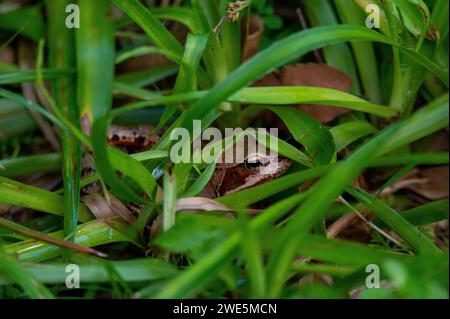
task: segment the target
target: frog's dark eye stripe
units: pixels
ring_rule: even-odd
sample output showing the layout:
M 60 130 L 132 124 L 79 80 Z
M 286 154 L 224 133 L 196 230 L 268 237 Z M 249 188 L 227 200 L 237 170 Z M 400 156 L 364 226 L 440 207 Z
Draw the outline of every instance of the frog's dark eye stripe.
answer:
M 252 161 L 246 160 L 245 163 L 244 163 L 247 170 L 252 171 L 256 169 L 262 165 L 262 163 L 258 160 L 254 160 Z

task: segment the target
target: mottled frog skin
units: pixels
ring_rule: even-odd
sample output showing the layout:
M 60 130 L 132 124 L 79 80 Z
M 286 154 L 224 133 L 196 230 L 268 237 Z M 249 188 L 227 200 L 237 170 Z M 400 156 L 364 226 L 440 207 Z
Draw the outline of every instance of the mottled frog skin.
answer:
M 293 161 L 289 159 L 281 157 L 274 153 L 268 155 L 261 153 L 253 153 L 248 156 L 243 163 L 218 164 L 214 173 L 210 181 L 202 194 L 203 197 L 213 198 L 231 194 L 247 188 L 265 183 L 278 177 L 287 171 Z

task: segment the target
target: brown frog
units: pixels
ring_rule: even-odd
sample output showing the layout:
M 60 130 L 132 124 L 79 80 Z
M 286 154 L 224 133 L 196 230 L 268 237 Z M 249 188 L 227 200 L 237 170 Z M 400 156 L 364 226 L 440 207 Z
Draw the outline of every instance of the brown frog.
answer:
M 261 184 L 274 179 L 285 173 L 292 163 L 291 159 L 283 158 L 272 152 L 249 152 L 244 160 L 237 163 L 217 164 L 216 169 L 210 181 L 205 188 L 202 194 L 203 197 L 214 198 L 234 193 L 247 188 Z M 135 127 L 129 127 L 116 125 L 112 125 L 109 129 L 108 134 L 108 141 L 112 145 L 130 153 L 141 151 L 151 148 L 159 139 L 159 135 L 155 134 L 152 135 L 153 127 L 149 125 L 143 125 Z M 236 152 L 236 146 L 234 146 L 233 151 Z
M 213 198 L 231 194 L 247 188 L 265 183 L 274 179 L 285 173 L 292 163 L 290 159 L 284 158 L 275 153 L 267 154 L 255 152 L 248 155 L 242 163 L 217 164 L 216 168 L 211 179 L 205 188 L 201 196 L 209 198 Z

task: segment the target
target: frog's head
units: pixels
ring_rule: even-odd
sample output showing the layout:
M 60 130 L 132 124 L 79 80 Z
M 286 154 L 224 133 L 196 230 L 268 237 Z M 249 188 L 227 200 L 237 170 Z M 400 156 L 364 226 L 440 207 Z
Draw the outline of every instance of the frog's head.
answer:
M 268 154 L 260 152 L 255 152 L 247 155 L 243 161 L 232 165 L 222 166 L 224 170 L 223 177 L 218 189 L 218 194 L 225 195 L 240 191 L 247 188 L 265 183 L 274 179 L 285 173 L 290 166 L 292 162 L 290 159 L 279 156 L 277 153 L 271 152 Z

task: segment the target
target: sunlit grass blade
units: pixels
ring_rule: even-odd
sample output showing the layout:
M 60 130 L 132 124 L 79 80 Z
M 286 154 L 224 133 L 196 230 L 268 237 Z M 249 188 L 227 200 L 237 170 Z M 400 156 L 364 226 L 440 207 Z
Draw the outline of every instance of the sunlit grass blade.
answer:
M 322 104 L 340 107 L 376 115 L 388 118 L 397 115 L 397 112 L 386 106 L 370 103 L 358 97 L 344 92 L 323 88 L 295 86 L 297 87 L 275 87 L 253 88 L 244 88 L 238 91 L 234 94 L 226 98 L 227 101 L 249 104 L 276 105 L 316 104 L 320 105 Z M 113 118 L 123 113 L 144 108 L 158 106 L 162 104 L 173 104 L 183 102 L 192 102 L 203 98 L 209 94 L 209 91 L 195 91 L 197 92 L 174 94 L 160 97 L 156 97 L 147 101 L 137 102 L 125 105 L 112 111 Z M 245 109 L 244 112 L 249 112 Z
M 84 247 L 73 243 L 64 239 L 55 238 L 46 234 L 23 226 L 10 221 L 0 217 L 0 227 L 16 232 L 30 238 L 37 240 L 42 241 L 49 244 L 68 249 L 81 253 L 89 254 L 93 254 L 100 257 L 106 257 L 107 255 L 100 252 L 94 249 L 88 247 Z
M 36 187 L 23 184 L 0 176 L 0 202 L 6 204 L 21 206 L 53 214 L 63 216 L 65 206 L 63 196 Z M 93 219 L 93 215 L 86 206 L 80 205 L 79 210 L 79 214 L 78 216 L 80 221 L 87 221 Z
M 168 7 L 152 7 L 147 9 L 154 15 L 154 17 L 160 20 L 164 20 L 175 21 L 180 23 L 184 25 L 192 32 L 197 34 L 198 29 L 196 21 L 192 11 L 188 8 L 184 7 L 170 6 Z M 115 28 L 122 28 L 128 25 L 134 21 L 128 16 L 126 16 L 116 21 L 115 22 Z
M 307 87 L 299 86 L 291 87 L 286 86 L 282 87 L 272 87 L 246 88 L 239 91 L 230 97 L 229 100 L 243 103 L 284 105 L 291 104 L 317 104 L 332 105 L 376 115 L 383 117 L 392 117 L 397 114 L 394 110 L 382 105 L 370 103 L 365 100 L 345 92 L 324 88 Z
M 331 162 L 335 155 L 335 146 L 333 138 L 329 130 L 314 118 L 294 108 L 283 107 L 271 107 L 269 109 L 280 117 L 288 128 L 294 139 L 305 146 L 306 153 L 315 161 L 316 165 L 327 164 Z
M 129 232 L 129 226 L 125 225 L 116 218 L 101 220 L 94 220 L 78 226 L 77 227 L 74 243 L 87 247 L 91 247 L 109 243 L 120 242 L 129 242 L 138 245 L 137 239 L 135 235 Z M 17 259 L 28 262 L 38 262 L 50 259 L 61 255 L 62 249 L 58 247 L 41 241 L 33 240 L 22 241 L 4 246 L 5 250 L 8 254 L 16 256 Z M 63 238 L 63 231 L 56 231 L 47 235 L 57 238 Z
M 351 121 L 341 124 L 330 129 L 330 132 L 333 136 L 336 146 L 336 151 L 339 152 L 347 146 L 360 138 L 377 132 L 377 129 L 373 125 L 366 121 Z

